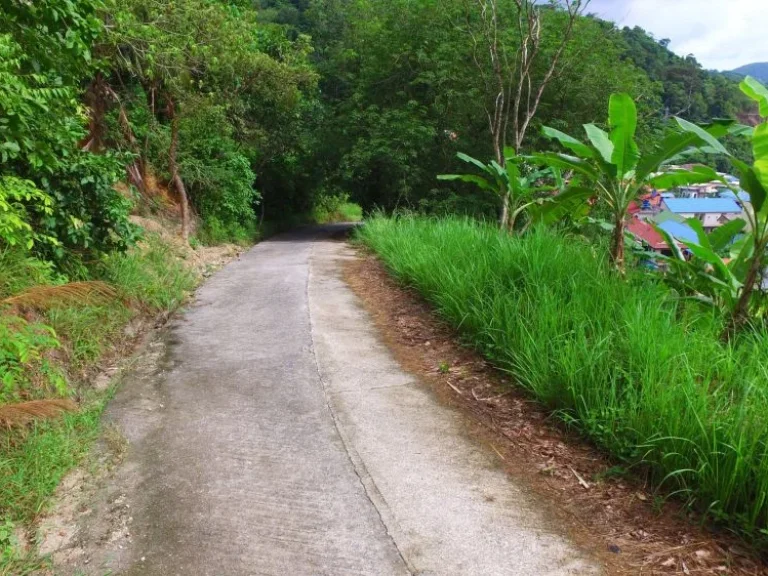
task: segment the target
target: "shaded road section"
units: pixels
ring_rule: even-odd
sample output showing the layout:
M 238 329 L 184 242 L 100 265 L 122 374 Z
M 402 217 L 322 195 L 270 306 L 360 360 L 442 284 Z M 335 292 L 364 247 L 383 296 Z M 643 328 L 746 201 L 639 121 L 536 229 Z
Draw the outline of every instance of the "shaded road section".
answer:
M 440 404 L 411 375 L 404 373 L 377 338 L 374 326 L 340 277 L 341 261 L 354 256 L 347 245 L 332 238 L 339 229 L 327 226 L 288 234 L 260 244 L 213 277 L 198 293 L 193 305 L 173 323 L 164 340 L 154 343 L 154 357 L 126 378 L 107 415 L 131 442 L 124 462 L 95 497 L 82 521 L 75 553 L 62 566 L 62 573 L 104 574 L 104 570 L 131 576 L 347 575 L 596 574 L 600 570 L 537 512 L 534 500 L 507 478 L 490 454 L 463 434 L 461 416 Z

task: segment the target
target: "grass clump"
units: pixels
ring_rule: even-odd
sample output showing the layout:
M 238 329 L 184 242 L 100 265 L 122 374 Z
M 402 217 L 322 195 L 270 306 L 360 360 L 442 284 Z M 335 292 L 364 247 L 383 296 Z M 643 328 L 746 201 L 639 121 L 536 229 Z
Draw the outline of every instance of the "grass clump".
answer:
M 609 270 L 602 252 L 574 238 L 566 238 L 550 230 L 536 230 L 523 237 L 512 237 L 491 227 L 465 220 L 388 219 L 374 218 L 359 231 L 361 239 L 376 251 L 396 277 L 418 289 L 470 342 L 546 406 L 628 466 L 642 468 L 661 493 L 679 495 L 691 506 L 766 544 L 768 530 L 768 334 L 754 333 L 728 345 L 718 339 L 723 324 L 718 317 L 670 296 L 668 290 L 652 277 L 638 273 L 623 279 Z

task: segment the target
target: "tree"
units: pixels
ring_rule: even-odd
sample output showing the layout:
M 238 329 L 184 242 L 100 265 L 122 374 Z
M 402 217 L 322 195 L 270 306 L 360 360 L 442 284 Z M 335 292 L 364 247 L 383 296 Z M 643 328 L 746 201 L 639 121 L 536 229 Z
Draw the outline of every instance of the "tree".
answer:
M 183 239 L 188 239 L 192 207 L 208 206 L 207 215 L 221 221 L 223 216 L 239 218 L 224 224 L 256 226 L 254 208 L 258 194 L 242 194 L 243 189 L 254 187 L 254 173 L 242 164 L 262 168 L 284 147 L 280 145 L 293 130 L 303 91 L 313 90 L 316 78 L 306 62 L 310 50 L 306 36 L 289 42 L 282 27 L 259 25 L 254 9 L 204 0 L 118 0 L 118 9 L 111 16 L 109 44 L 104 49 L 115 77 L 112 82 L 122 84 L 123 98 L 133 97 L 127 81 L 138 85 L 146 100 L 146 125 L 139 127 L 144 133 L 142 149 L 138 138 L 125 138 L 128 148 L 142 157 L 141 166 L 150 164 L 149 154 L 165 159 L 162 171 L 179 196 L 181 210 Z M 203 117 L 216 114 L 220 122 L 210 131 L 220 145 L 218 151 L 183 140 L 183 125 L 192 126 L 191 116 Z M 220 184 L 226 180 L 238 191 L 239 207 L 229 206 L 216 215 L 210 208 L 213 203 L 200 199 L 205 193 L 222 196 Z M 199 178 L 201 161 L 217 178 Z M 199 186 L 192 191 L 186 181 L 192 176 Z M 165 150 L 149 150 L 163 142 Z M 213 109 L 223 107 L 224 116 Z M 220 170 L 227 165 L 227 177 Z M 192 166 L 196 173 L 185 173 Z M 204 151 L 204 157 L 193 156 Z M 213 185 L 206 191 L 206 183 Z
M 514 0 L 516 31 L 513 41 L 509 42 L 509 29 L 502 24 L 501 9 L 508 8 L 499 0 L 474 0 L 475 8 L 479 13 L 479 27 L 474 24 L 472 10 L 468 7 L 466 17 L 466 29 L 472 41 L 474 61 L 481 73 L 487 97 L 486 114 L 496 162 L 504 168 L 510 120 L 512 125 L 512 147 L 516 155 L 520 152 L 528 129 L 539 108 L 544 92 L 551 81 L 567 45 L 571 38 L 575 23 L 589 4 L 589 0 L 572 0 L 552 1 L 545 9 L 531 0 Z M 556 22 L 561 11 L 566 15 L 559 31 L 559 40 L 552 52 L 545 53 L 542 36 L 545 23 Z M 509 227 L 509 195 L 502 190 L 501 227 Z M 546 63 L 543 74 L 537 74 L 536 66 L 543 59 Z M 553 12 L 545 19 L 542 13 L 544 9 Z M 509 53 L 514 45 L 514 56 Z
M 618 270 L 624 270 L 625 248 L 625 227 L 629 206 L 646 187 L 666 189 L 696 182 L 707 182 L 717 179 L 716 171 L 701 165 L 690 171 L 679 170 L 658 175 L 659 170 L 682 152 L 693 146 L 708 146 L 713 152 L 726 153 L 725 149 L 716 138 L 727 134 L 729 123 L 717 123 L 705 129 L 678 118 L 680 129 L 671 133 L 652 151 L 642 156 L 635 140 L 637 125 L 637 109 L 630 95 L 619 93 L 611 96 L 608 122 L 610 134 L 593 124 L 583 126 L 590 144 L 586 144 L 556 129 L 544 128 L 545 135 L 557 141 L 575 155 L 556 153 L 536 154 L 535 158 L 551 166 L 570 171 L 580 176 L 580 182 L 571 185 L 553 202 L 552 210 L 560 210 L 563 204 L 582 203 L 595 196 L 609 209 L 613 228 L 610 250 L 611 260 Z

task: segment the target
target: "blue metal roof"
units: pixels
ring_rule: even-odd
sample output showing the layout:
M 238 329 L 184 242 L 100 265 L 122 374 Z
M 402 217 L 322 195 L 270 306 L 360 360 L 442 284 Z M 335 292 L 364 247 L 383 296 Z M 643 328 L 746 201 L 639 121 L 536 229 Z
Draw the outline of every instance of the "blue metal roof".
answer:
M 689 225 L 672 220 L 668 220 L 658 224 L 658 228 L 659 228 L 665 231 L 676 239 L 682 241 L 693 243 L 699 245 L 697 234 Z
M 737 203 L 732 199 L 726 198 L 702 198 L 690 199 L 676 198 L 674 199 L 665 199 L 664 202 L 670 211 L 676 213 L 688 213 L 692 214 L 711 213 L 741 213 L 741 209 Z
M 742 202 L 751 202 L 751 197 L 746 191 L 740 190 L 738 194 L 739 198 Z M 720 194 L 720 198 L 726 198 L 735 199 L 736 195 L 730 190 L 726 190 Z

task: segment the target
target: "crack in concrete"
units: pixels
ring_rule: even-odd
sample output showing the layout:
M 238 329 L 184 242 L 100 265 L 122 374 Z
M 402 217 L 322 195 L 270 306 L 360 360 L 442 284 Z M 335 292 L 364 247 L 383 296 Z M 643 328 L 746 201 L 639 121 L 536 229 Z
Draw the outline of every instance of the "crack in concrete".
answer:
M 341 441 L 348 459 L 358 480 L 362 487 L 366 497 L 373 507 L 380 521 L 410 576 L 418 576 L 418 572 L 407 559 L 394 534 L 393 524 L 397 524 L 387 503 L 367 469 L 362 458 L 353 447 L 343 430 L 328 394 L 328 386 L 320 368 L 315 341 L 315 333 L 309 289 L 313 275 L 313 264 L 315 245 L 312 245 L 309 256 L 307 282 L 306 286 L 307 300 L 307 311 L 310 329 L 311 352 L 318 378 L 320 383 L 327 408 L 333 422 L 334 427 Z

